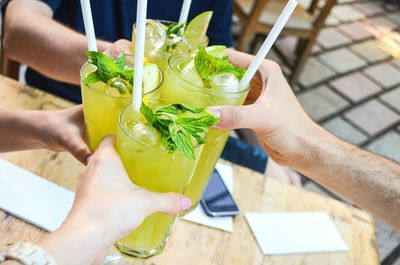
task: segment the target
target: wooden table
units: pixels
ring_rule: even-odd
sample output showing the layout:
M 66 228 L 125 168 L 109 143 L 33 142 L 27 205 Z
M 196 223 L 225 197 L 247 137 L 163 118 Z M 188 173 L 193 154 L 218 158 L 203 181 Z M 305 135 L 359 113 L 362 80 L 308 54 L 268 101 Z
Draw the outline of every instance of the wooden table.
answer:
M 272 179 L 238 166 L 234 166 L 235 196 L 242 212 L 267 211 L 325 211 L 331 216 L 350 248 L 350 252 L 342 253 L 274 256 L 263 256 L 242 214 L 234 219 L 234 230 L 232 234 L 208 228 L 182 221 L 177 221 L 165 251 L 162 255 L 153 259 L 156 264 L 171 265 L 241 265 L 282 264 L 286 265 L 299 264 L 314 264 L 318 265 L 329 264 L 356 264 L 360 265 L 379 264 L 379 258 L 376 247 L 375 236 L 375 226 L 373 218 L 366 212 L 346 205 L 338 201 L 276 182 Z M 28 170 L 46 178 L 58 184 L 74 190 L 77 178 L 83 167 L 68 154 L 59 154 L 41 150 L 36 151 L 27 151 L 3 154 L 0 156 Z M 56 109 L 68 107 L 72 104 L 45 93 L 25 87 L 14 81 L 0 76 L 0 108 L 39 109 Z M 0 211 L 0 245 L 21 240 L 36 242 L 45 232 L 27 223 Z

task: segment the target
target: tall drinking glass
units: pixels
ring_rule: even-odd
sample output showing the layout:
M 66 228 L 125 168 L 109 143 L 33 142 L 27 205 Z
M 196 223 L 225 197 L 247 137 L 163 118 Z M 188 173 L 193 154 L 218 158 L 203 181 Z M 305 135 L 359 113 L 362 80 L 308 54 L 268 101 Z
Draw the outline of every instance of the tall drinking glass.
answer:
M 207 47 L 209 40 L 207 36 L 205 36 L 199 40 L 188 39 L 183 36 L 175 36 L 173 37 L 167 36 L 166 31 L 169 25 L 177 23 L 169 21 L 161 20 L 151 20 L 147 20 L 146 29 L 145 56 L 149 61 L 158 65 L 163 72 L 167 69 L 168 59 L 172 56 L 176 54 L 190 54 L 196 51 L 198 46 Z M 136 24 L 133 25 L 132 42 L 133 48 L 134 48 L 136 36 Z
M 224 92 L 204 87 L 203 84 L 195 83 L 191 75 L 185 72 L 185 68 L 193 59 L 194 55 L 190 56 L 175 55 L 170 58 L 168 62 L 168 66 L 165 71 L 164 82 L 161 89 L 161 98 L 170 101 L 178 101 L 196 107 L 206 107 L 216 105 L 242 105 L 247 97 L 248 88 L 237 92 Z M 210 129 L 202 152 L 200 156 L 199 161 L 192 178 L 184 194 L 192 200 L 193 206 L 186 213 L 190 212 L 196 207 L 207 184 L 217 161 L 221 154 L 231 131 L 226 131 Z
M 132 97 L 130 94 L 124 95 L 115 95 L 106 93 L 106 83 L 100 81 L 92 84 L 85 84 L 84 81 L 87 76 L 96 70 L 96 66 L 88 62 L 83 65 L 80 74 L 81 89 L 85 124 L 85 135 L 89 148 L 93 151 L 97 148 L 104 136 L 116 133 L 118 122 L 118 116 L 122 109 L 132 101 Z M 160 84 L 155 88 L 149 91 L 144 91 L 145 95 L 147 95 L 151 98 L 158 98 L 159 94 L 159 89 L 163 81 L 162 77 Z M 126 57 L 128 66 L 133 67 L 134 57 L 126 55 Z M 164 76 L 160 72 L 161 77 Z
M 137 119 L 133 112 L 132 106 L 128 105 L 121 113 L 119 117 L 116 144 L 116 148 L 121 158 L 129 176 L 133 183 L 141 187 L 154 192 L 170 192 L 183 193 L 189 182 L 193 174 L 197 161 L 189 158 L 179 152 L 171 154 L 164 150 L 159 140 L 151 146 L 143 141 L 143 136 L 138 136 L 133 128 L 137 123 Z M 170 216 L 159 213 L 155 213 L 145 219 L 141 225 L 127 236 L 118 241 L 115 245 L 122 254 L 135 258 L 142 259 L 146 259 L 162 252 L 166 243 L 168 236 L 176 216 Z M 150 101 L 150 105 L 153 109 L 157 109 L 168 104 L 161 101 Z M 196 157 L 199 157 L 202 145 L 195 148 Z

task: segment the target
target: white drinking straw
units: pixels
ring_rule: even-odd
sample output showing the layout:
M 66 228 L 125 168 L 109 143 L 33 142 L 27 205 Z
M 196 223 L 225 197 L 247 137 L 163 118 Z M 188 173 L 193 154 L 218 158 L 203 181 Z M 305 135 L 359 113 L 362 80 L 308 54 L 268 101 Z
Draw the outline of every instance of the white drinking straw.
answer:
M 82 12 L 83 17 L 85 30 L 87 38 L 88 44 L 88 50 L 91 51 L 97 51 L 97 46 L 93 21 L 90 3 L 90 0 L 80 0 Z
M 187 22 L 190 9 L 191 3 L 193 1 L 189 0 L 184 0 L 181 11 L 179 21 L 179 23 L 183 23 Z
M 267 37 L 254 59 L 247 70 L 240 83 L 240 88 L 243 89 L 247 87 L 257 70 L 258 69 L 268 53 L 285 25 L 298 4 L 297 0 L 290 0 L 287 4 L 270 32 Z
M 144 57 L 145 35 L 146 24 L 147 6 L 147 0 L 138 0 L 137 9 L 136 33 L 135 48 L 134 74 L 133 87 L 133 110 L 139 112 L 142 102 L 142 96 L 143 90 L 142 92 L 143 71 Z

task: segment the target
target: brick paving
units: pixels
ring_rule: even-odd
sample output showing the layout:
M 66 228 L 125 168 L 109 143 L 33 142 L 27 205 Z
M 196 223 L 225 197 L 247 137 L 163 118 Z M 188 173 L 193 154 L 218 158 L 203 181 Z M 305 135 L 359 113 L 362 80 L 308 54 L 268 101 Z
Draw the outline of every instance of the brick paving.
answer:
M 337 136 L 351 143 L 394 160 L 400 162 L 400 5 L 390 4 L 375 0 L 339 0 L 327 20 L 326 25 L 317 38 L 316 45 L 298 80 L 295 91 L 301 104 L 313 119 Z M 378 246 L 383 261 L 400 242 L 400 235 L 378 220 Z M 279 39 L 275 47 L 284 58 L 280 63 L 287 68 L 283 62 L 293 65 L 295 58 L 293 53 L 296 41 L 293 37 L 284 37 Z M 326 196 L 333 195 L 314 183 L 306 181 L 305 188 Z M 400 257 L 395 264 L 400 264 Z

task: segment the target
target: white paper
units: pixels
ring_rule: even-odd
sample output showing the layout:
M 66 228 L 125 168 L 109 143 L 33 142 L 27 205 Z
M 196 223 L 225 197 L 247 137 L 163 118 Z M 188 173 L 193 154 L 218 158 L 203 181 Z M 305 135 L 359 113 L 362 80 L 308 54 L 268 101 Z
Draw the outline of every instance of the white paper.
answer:
M 250 227 L 262 251 L 266 255 L 292 254 L 305 253 L 348 251 L 347 246 L 330 217 L 325 212 L 297 212 L 295 213 L 246 213 L 245 216 Z
M 214 228 L 222 230 L 228 232 L 233 232 L 233 217 L 211 217 L 206 214 L 203 209 L 201 205 L 199 204 L 196 209 L 187 215 L 182 218 L 183 220 Z M 223 163 L 217 163 L 216 167 L 220 174 L 222 179 L 224 182 L 228 190 L 231 192 L 233 191 L 233 170 L 231 166 L 222 164 Z
M 71 209 L 74 198 L 74 193 L 66 189 L 27 171 L 7 161 L 0 159 L 0 208 L 5 211 L 45 230 L 51 232 L 57 229 L 65 219 Z

